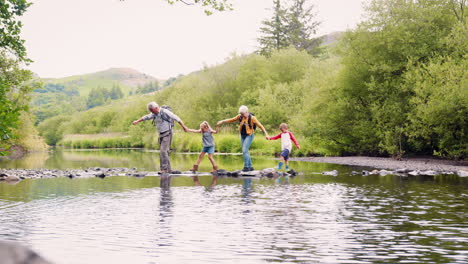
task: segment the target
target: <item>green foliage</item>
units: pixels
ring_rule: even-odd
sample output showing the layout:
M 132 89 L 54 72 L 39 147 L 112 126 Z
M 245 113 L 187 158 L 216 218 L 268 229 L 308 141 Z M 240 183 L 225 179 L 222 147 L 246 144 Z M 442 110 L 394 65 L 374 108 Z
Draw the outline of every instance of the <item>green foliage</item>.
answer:
M 150 149 L 156 149 L 160 147 L 157 141 L 157 133 L 151 132 L 146 132 L 143 143 L 137 139 L 137 137 L 125 135 L 115 136 L 111 134 L 107 136 L 105 135 L 71 135 L 58 142 L 57 145 L 69 148 L 83 149 L 96 148 L 123 148 L 142 147 Z M 179 152 L 200 152 L 202 148 L 201 134 L 177 132 L 174 136 L 171 148 Z M 216 150 L 219 153 L 241 153 L 240 139 L 238 134 L 229 134 L 218 134 L 214 135 Z M 258 136 L 254 141 L 249 152 L 257 154 L 272 155 L 280 152 L 280 141 L 274 142 L 268 141 L 264 138 Z M 312 149 L 307 149 L 308 144 L 303 144 L 307 147 L 302 149 L 300 153 L 310 153 Z M 299 155 L 299 151 L 295 148 L 292 155 Z
M 462 100 L 458 99 L 463 85 L 463 66 L 466 66 L 465 58 L 454 52 L 461 49 L 455 45 L 447 45 L 447 39 L 458 24 L 466 25 L 455 15 L 453 1 L 441 0 L 402 1 L 398 0 L 373 0 L 368 7 L 369 19 L 359 25 L 358 29 L 345 35 L 341 51 L 343 58 L 343 69 L 340 74 L 335 88 L 325 93 L 333 103 L 326 103 L 322 111 L 326 113 L 314 118 L 320 130 L 327 130 L 328 133 L 319 132 L 316 136 L 325 143 L 325 147 L 337 153 L 384 155 L 388 154 L 400 156 L 407 152 L 422 150 L 426 152 L 434 151 L 445 154 L 455 151 L 458 157 L 466 156 L 466 147 L 463 151 L 463 139 L 466 145 L 465 127 L 467 114 Z M 444 92 L 454 97 L 443 99 Z M 450 58 L 455 56 L 457 62 L 450 63 Z M 452 106 L 454 99 L 457 103 L 457 111 Z M 432 114 L 432 121 L 423 120 Z M 436 111 L 447 115 L 435 115 Z M 457 43 L 461 43 L 463 39 L 458 38 Z M 437 129 L 432 125 L 438 122 Z M 417 124 L 426 128 L 422 130 Z M 431 111 L 423 110 L 431 107 Z M 443 132 L 446 128 L 452 130 Z M 445 59 L 435 59 L 441 57 Z
M 466 22 L 460 22 L 453 29 L 450 35 L 445 38 L 445 45 L 451 52 L 450 56 L 441 56 L 432 58 L 428 63 L 420 65 L 410 65 L 408 71 L 405 75 L 405 88 L 414 90 L 414 95 L 410 101 L 412 107 L 407 128 L 410 143 L 414 144 L 416 151 L 432 151 L 437 155 L 458 159 L 467 156 L 468 144 L 468 122 L 467 118 L 468 114 L 468 64 L 466 51 L 468 47 L 466 40 L 468 29 Z
M 54 145 L 63 138 L 63 130 L 66 128 L 62 125 L 65 124 L 70 118 L 70 116 L 66 116 L 62 115 L 60 116 L 52 117 L 39 125 L 38 130 L 40 134 L 45 140 L 48 145 Z
M 314 12 L 314 5 L 306 5 L 307 0 L 294 0 L 288 10 L 286 18 L 287 30 L 287 34 L 289 43 L 299 50 L 304 50 L 314 55 L 318 55 L 320 53 L 320 49 L 318 48 L 321 43 L 321 38 L 314 38 L 312 37 L 316 32 L 321 22 L 315 20 L 316 15 Z
M 17 60 L 11 58 L 4 52 L 0 52 L 0 149 L 4 149 L 11 143 L 8 139 L 17 137 L 17 133 L 14 133 L 14 129 L 19 127 L 20 123 L 20 118 L 22 111 L 26 111 L 28 108 L 29 98 L 28 93 L 34 89 L 35 83 L 25 83 L 31 78 L 32 74 L 31 72 L 20 68 Z
M 273 0 L 274 9 L 272 17 L 263 21 L 260 30 L 262 36 L 258 39 L 260 46 L 259 54 L 260 54 L 269 56 L 274 50 L 278 50 L 286 48 L 290 46 L 294 47 L 299 50 L 304 50 L 314 55 L 320 54 L 319 46 L 321 43 L 321 38 L 311 38 L 316 32 L 321 22 L 315 21 L 316 14 L 312 12 L 315 6 L 306 4 L 307 0 L 293 0 L 290 7 L 282 7 L 280 0 Z
M 289 45 L 287 37 L 287 26 L 285 21 L 286 19 L 286 10 L 281 5 L 281 0 L 273 0 L 274 9 L 273 12 L 273 16 L 269 19 L 262 21 L 262 27 L 259 29 L 263 36 L 258 39 L 260 46 L 260 53 L 264 55 L 271 54 L 272 51 L 281 49 L 285 48 Z
M 86 102 L 87 109 L 94 108 L 94 107 L 106 104 L 110 102 L 110 100 L 114 100 L 119 99 L 123 97 L 123 93 L 120 87 L 121 86 L 113 85 L 112 89 L 100 88 L 101 87 L 91 89 Z
M 150 82 L 141 86 L 138 86 L 138 87 L 135 92 L 137 94 L 145 94 L 153 92 L 160 90 L 159 84 L 156 80 L 155 82 Z
M 193 0 L 193 2 L 191 2 L 183 0 L 166 0 L 168 3 L 173 4 L 177 2 L 181 2 L 187 5 L 193 5 L 195 4 L 203 6 L 205 8 L 204 11 L 206 15 L 211 15 L 215 11 L 221 11 L 232 10 L 232 5 L 230 0 Z
M 43 86 L 34 90 L 32 94 L 31 109 L 32 113 L 36 116 L 36 125 L 48 118 L 62 114 L 70 114 L 77 111 L 81 111 L 86 109 L 84 99 L 80 97 L 79 91 L 75 88 L 67 87 L 62 84 L 47 83 Z
M 22 25 L 21 21 L 19 21 L 19 17 L 22 16 L 27 9 L 31 4 L 25 0 L 6 0 L 0 2 L 0 47 L 5 50 L 14 55 L 20 62 L 29 61 L 31 60 L 27 59 L 26 49 L 24 46 L 24 40 L 21 39 L 20 36 Z

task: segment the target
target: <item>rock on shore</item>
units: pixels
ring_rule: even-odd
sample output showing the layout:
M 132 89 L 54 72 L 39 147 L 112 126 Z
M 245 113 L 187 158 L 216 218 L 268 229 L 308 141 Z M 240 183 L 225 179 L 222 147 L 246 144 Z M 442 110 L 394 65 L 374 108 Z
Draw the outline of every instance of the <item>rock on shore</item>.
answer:
M 431 158 L 409 158 L 401 160 L 397 160 L 390 158 L 375 157 L 355 156 L 351 156 L 347 157 L 305 157 L 291 158 L 290 161 L 304 161 L 311 162 L 328 163 L 345 165 L 369 167 L 381 169 L 397 170 L 408 170 L 406 173 L 410 171 L 430 171 L 430 170 L 438 172 L 459 172 L 464 176 L 468 171 L 468 161 L 457 161 L 443 160 Z

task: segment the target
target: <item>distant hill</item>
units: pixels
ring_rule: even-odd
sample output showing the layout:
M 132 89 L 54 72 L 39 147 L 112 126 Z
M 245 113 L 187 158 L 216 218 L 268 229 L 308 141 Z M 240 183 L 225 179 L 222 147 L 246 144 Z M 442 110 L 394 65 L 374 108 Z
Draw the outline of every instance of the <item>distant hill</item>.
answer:
M 37 124 L 48 118 L 61 114 L 81 111 L 109 103 L 110 101 L 120 99 L 136 93 L 147 93 L 158 89 L 161 81 L 151 76 L 129 68 L 110 68 L 110 69 L 93 73 L 78 75 L 62 78 L 40 78 L 44 84 L 41 88 L 35 89 L 31 95 L 31 111 L 35 114 Z
M 142 73 L 130 68 L 110 68 L 110 69 L 93 73 L 86 74 L 54 79 L 55 78 L 50 78 L 42 79 L 45 84 L 60 84 L 68 88 L 75 89 L 79 92 L 80 96 L 87 96 L 92 88 L 102 87 L 103 88 L 110 88 L 116 85 L 120 86 L 122 90 L 126 95 L 140 85 L 141 86 L 151 82 L 160 81 L 156 78 L 144 73 Z
M 338 31 L 337 32 L 333 32 L 322 36 L 322 45 L 325 46 L 333 45 L 340 41 L 343 36 L 344 32 Z

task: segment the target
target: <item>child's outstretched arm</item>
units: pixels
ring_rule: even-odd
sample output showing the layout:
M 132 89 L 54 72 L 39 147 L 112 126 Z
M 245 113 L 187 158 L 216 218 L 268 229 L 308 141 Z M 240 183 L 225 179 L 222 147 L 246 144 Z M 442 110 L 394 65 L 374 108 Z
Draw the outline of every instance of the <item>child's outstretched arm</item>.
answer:
M 208 128 L 210 132 L 214 134 L 218 133 L 218 131 L 217 130 L 213 130 L 209 124 L 208 122 L 207 124 Z M 217 129 L 219 128 L 217 127 L 216 127 Z
M 281 138 L 281 133 L 278 134 L 278 135 L 271 137 L 267 137 L 268 140 L 276 140 L 280 138 Z
M 289 132 L 290 136 L 291 139 L 298 149 L 300 149 L 300 146 L 298 142 L 294 136 L 291 132 Z
M 187 128 L 186 132 L 199 133 L 201 133 L 201 129 L 196 130 L 194 129 Z

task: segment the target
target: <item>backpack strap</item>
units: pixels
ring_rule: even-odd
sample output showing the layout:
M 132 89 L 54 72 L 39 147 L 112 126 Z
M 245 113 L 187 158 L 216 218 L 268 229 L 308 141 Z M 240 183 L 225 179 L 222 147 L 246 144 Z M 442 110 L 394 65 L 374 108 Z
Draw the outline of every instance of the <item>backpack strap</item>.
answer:
M 165 109 L 161 107 L 160 106 L 160 110 L 159 113 L 162 119 L 167 122 L 170 122 L 170 118 L 168 116 L 166 112 L 165 114 Z
M 255 125 L 252 125 L 252 116 L 253 116 L 249 111 L 249 115 L 248 118 L 247 123 L 250 129 L 254 129 L 254 130 L 256 129 Z M 243 117 L 241 114 L 239 118 L 239 123 L 241 123 L 243 118 Z

